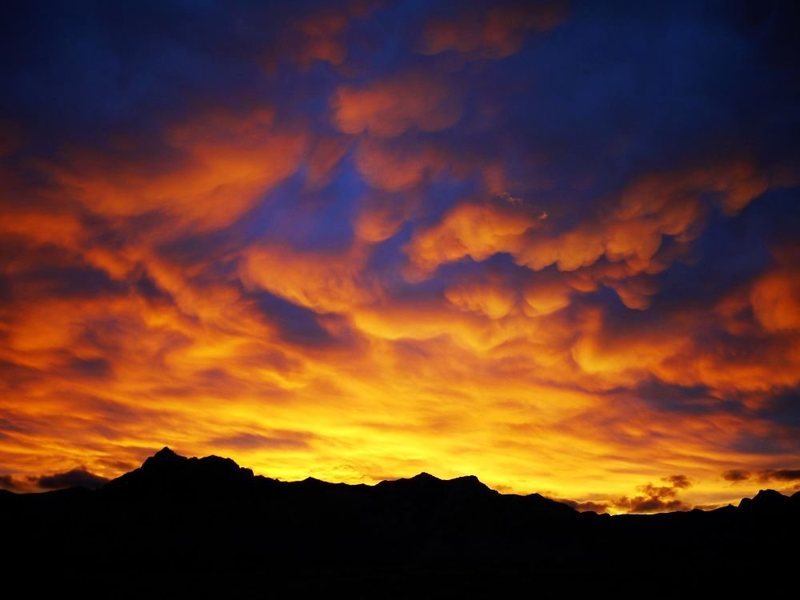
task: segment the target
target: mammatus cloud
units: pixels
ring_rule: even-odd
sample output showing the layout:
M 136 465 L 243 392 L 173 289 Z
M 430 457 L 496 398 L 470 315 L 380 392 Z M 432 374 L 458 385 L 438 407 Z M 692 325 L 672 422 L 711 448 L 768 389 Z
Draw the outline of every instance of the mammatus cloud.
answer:
M 494 488 L 574 499 L 579 506 L 638 512 L 725 503 L 765 485 L 790 490 L 800 448 L 800 311 L 796 108 L 793 18 L 776 6 L 762 19 L 740 14 L 736 6 L 704 11 L 639 7 L 633 16 L 581 4 L 498 2 L 342 2 L 257 4 L 235 10 L 212 2 L 191 11 L 171 3 L 114 6 L 99 14 L 81 5 L 54 12 L 49 22 L 22 6 L 2 26 L 13 64 L 3 72 L 0 126 L 0 486 L 29 488 L 45 473 L 117 476 L 165 444 L 194 455 L 224 454 L 269 476 L 369 482 L 427 471 L 443 477 L 475 474 Z

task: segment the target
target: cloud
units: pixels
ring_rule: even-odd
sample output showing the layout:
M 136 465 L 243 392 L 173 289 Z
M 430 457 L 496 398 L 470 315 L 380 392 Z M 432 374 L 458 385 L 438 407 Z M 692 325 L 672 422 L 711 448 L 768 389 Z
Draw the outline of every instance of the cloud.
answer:
M 256 305 L 265 318 L 277 331 L 282 338 L 289 342 L 304 345 L 325 345 L 333 342 L 334 338 L 331 334 L 323 325 L 326 319 L 317 315 L 314 311 L 292 303 L 270 293 L 262 291 L 253 294 Z
M 462 203 L 453 208 L 438 224 L 417 233 L 405 249 L 413 263 L 426 271 L 430 271 L 442 264 L 469 257 L 477 261 L 482 261 L 499 252 L 513 252 L 521 241 L 521 236 L 537 224 L 535 217 L 501 204 L 478 204 Z
M 771 332 L 794 331 L 800 330 L 800 283 L 800 271 L 787 264 L 779 266 L 771 271 L 766 273 L 753 284 L 750 293 L 750 302 L 756 318 L 764 329 Z
M 93 378 L 108 378 L 112 373 L 112 368 L 111 364 L 108 360 L 101 358 L 75 358 L 71 360 L 69 367 L 70 371 L 78 376 Z
M 412 128 L 427 132 L 439 131 L 454 126 L 461 114 L 458 97 L 452 84 L 421 71 L 408 71 L 383 80 L 372 81 L 368 86 L 359 88 L 348 86 L 339 86 L 332 99 L 333 119 L 338 130 L 348 134 L 357 134 L 365 132 L 381 137 L 394 137 Z
M 424 182 L 445 169 L 447 159 L 433 146 L 419 146 L 396 143 L 391 144 L 378 139 L 368 139 L 360 142 L 356 155 L 356 166 L 363 179 L 374 188 L 389 192 L 406 192 Z
M 269 476 L 362 482 L 429 471 L 445 477 L 469 474 L 519 493 L 548 490 L 616 512 L 726 503 L 733 499 L 729 468 L 785 486 L 800 449 L 800 353 L 797 233 L 800 224 L 794 91 L 787 83 L 797 67 L 784 43 L 794 21 L 782 8 L 756 23 L 734 8 L 639 6 L 634 13 L 526 2 L 311 2 L 187 7 L 173 2 L 104 8 L 76 4 L 44 20 L 21 3 L 1 25 L 11 60 L 2 71 L 0 174 L 0 464 L 17 485 L 79 466 L 109 479 L 141 461 L 153 447 L 176 446 L 191 454 L 227 454 Z
M 522 292 L 525 303 L 524 310 L 529 316 L 542 316 L 556 312 L 570 305 L 572 293 L 574 289 L 569 282 L 560 277 L 548 276 L 533 277 Z
M 499 319 L 508 315 L 514 308 L 517 302 L 516 291 L 500 282 L 495 277 L 487 280 L 474 280 L 460 282 L 445 290 L 445 297 L 449 302 L 463 310 L 475 312 L 485 315 L 491 319 Z
M 372 190 L 361 199 L 359 212 L 354 218 L 353 226 L 356 235 L 363 240 L 372 243 L 382 242 L 394 236 L 400 229 L 419 209 L 422 198 L 422 194 L 402 190 L 394 192 L 382 190 Z
M 302 39 L 296 52 L 296 56 L 301 63 L 307 64 L 314 60 L 321 60 L 338 66 L 344 62 L 347 51 L 343 41 L 343 35 L 348 25 L 348 18 L 346 12 L 331 10 L 326 11 L 322 10 L 299 20 L 295 26 Z M 292 42 L 297 43 L 296 37 Z
M 224 448 L 239 450 L 264 450 L 287 451 L 296 450 L 305 451 L 310 449 L 309 439 L 314 437 L 304 432 L 276 431 L 266 435 L 246 432 L 209 439 L 210 444 Z
M 10 475 L 0 475 L 0 489 L 15 492 L 20 491 L 21 488 L 19 483 Z
M 691 507 L 678 498 L 679 490 L 688 488 L 692 485 L 686 475 L 674 475 L 663 479 L 669 485 L 659 486 L 649 483 L 639 487 L 640 494 L 633 496 L 625 496 L 618 498 L 611 503 L 615 509 L 631 513 L 651 513 L 689 510 Z
M 138 216 L 157 211 L 170 219 L 171 226 L 179 225 L 201 230 L 229 225 L 253 205 L 263 193 L 296 170 L 307 147 L 308 134 L 300 130 L 287 130 L 275 126 L 275 111 L 270 107 L 258 107 L 241 114 L 219 109 L 205 111 L 165 128 L 157 142 L 139 137 L 124 138 L 111 148 L 74 147 L 66 151 L 62 161 L 45 167 L 49 175 L 93 213 L 113 218 Z
M 547 1 L 538 3 L 524 2 L 477 3 L 465 3 L 456 17 L 437 17 L 430 19 L 423 30 L 422 41 L 422 52 L 430 55 L 453 50 L 477 58 L 502 58 L 518 52 L 523 43 L 525 34 L 529 31 L 540 32 L 550 30 L 564 20 L 566 11 L 564 3 Z
M 254 247 L 245 255 L 240 268 L 243 282 L 262 287 L 268 291 L 289 301 L 319 312 L 346 312 L 351 306 L 365 302 L 374 294 L 369 287 L 361 283 L 360 274 L 363 262 L 359 248 L 355 247 L 344 255 L 315 252 L 294 252 L 283 246 Z
M 733 483 L 737 483 L 749 480 L 752 474 L 748 471 L 740 469 L 733 469 L 722 472 L 722 478 Z
M 759 472 L 759 477 L 760 481 L 791 482 L 796 480 L 800 480 L 800 469 L 772 469 Z
M 319 137 L 309 153 L 306 177 L 306 184 L 313 189 L 323 187 L 329 183 L 333 174 L 333 171 L 343 158 L 349 147 L 348 141 L 336 136 Z
M 600 514 L 608 513 L 609 508 L 608 503 L 595 501 L 584 501 L 558 500 L 580 512 L 594 512 Z
M 673 475 L 666 478 L 665 477 L 665 481 L 671 484 L 673 488 L 684 489 L 691 487 L 692 483 L 688 477 L 684 475 Z
M 538 272 L 554 265 L 561 271 L 576 274 L 572 281 L 574 289 L 593 291 L 601 284 L 613 289 L 627 308 L 645 310 L 659 290 L 653 276 L 665 271 L 677 257 L 663 250 L 666 241 L 683 245 L 697 238 L 706 210 L 699 198 L 705 193 L 722 193 L 742 204 L 765 190 L 764 182 L 753 184 L 737 175 L 745 167 L 736 163 L 704 172 L 673 172 L 667 177 L 660 175 L 646 176 L 628 186 L 612 205 L 603 207 L 606 214 L 561 231 L 556 230 L 557 225 L 541 219 L 542 212 L 524 204 L 514 203 L 505 208 L 501 203 L 457 204 L 437 225 L 418 232 L 406 249 L 412 262 L 429 272 L 440 265 L 468 256 L 480 261 L 499 253 L 510 253 L 517 264 Z
M 109 481 L 107 478 L 94 474 L 81 467 L 64 472 L 41 476 L 35 480 L 35 484 L 40 488 L 46 490 L 50 490 L 73 487 L 83 487 L 93 489 L 100 487 Z

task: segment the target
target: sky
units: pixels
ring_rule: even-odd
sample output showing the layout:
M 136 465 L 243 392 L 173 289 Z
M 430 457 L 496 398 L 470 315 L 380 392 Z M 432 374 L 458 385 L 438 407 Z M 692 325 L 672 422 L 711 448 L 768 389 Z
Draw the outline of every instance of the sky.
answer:
M 585 509 L 640 513 L 726 504 L 763 488 L 800 490 L 800 38 L 800 9 L 793 2 L 571 2 L 369 0 L 266 2 L 165 1 L 110 2 L 3 2 L 0 30 L 0 488 L 35 492 L 119 476 L 165 445 L 185 455 L 221 454 L 270 477 L 370 483 L 427 472 L 445 478 L 472 474 L 501 492 L 541 493 Z

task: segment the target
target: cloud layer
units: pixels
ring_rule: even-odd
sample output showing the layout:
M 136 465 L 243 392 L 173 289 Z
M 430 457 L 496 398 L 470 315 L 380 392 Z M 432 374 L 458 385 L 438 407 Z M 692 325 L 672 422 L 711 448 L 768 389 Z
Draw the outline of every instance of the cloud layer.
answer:
M 800 222 L 797 12 L 789 4 L 701 7 L 695 3 L 618 10 L 581 2 L 314 2 L 187 6 L 180 3 L 18 6 L 4 18 L 0 121 L 0 487 L 26 481 L 52 488 L 43 473 L 113 477 L 165 444 L 191 454 L 223 453 L 270 476 L 368 482 L 426 471 L 445 477 L 474 474 L 500 490 L 538 491 L 617 511 L 644 511 L 725 502 L 764 485 L 792 490 L 800 462 Z

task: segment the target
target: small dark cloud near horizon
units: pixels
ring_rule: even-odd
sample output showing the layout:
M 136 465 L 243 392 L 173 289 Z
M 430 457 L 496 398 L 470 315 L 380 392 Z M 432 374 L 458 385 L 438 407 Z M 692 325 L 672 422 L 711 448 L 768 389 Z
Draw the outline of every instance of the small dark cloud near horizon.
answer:
M 584 501 L 562 500 L 564 499 L 558 501 L 567 505 L 580 512 L 594 512 L 600 514 L 607 513 L 609 509 L 609 503 L 598 501 Z
M 638 488 L 640 494 L 620 497 L 610 503 L 612 507 L 631 513 L 650 513 L 688 510 L 693 508 L 678 497 L 679 491 L 691 487 L 691 482 L 687 476 L 679 474 L 666 477 L 661 480 L 669 485 L 660 486 L 648 483 Z
M 759 473 L 759 479 L 763 482 L 773 481 L 784 482 L 790 482 L 800 480 L 800 469 L 775 469 L 771 470 L 766 470 Z
M 53 490 L 74 487 L 84 487 L 90 489 L 95 489 L 110 481 L 106 478 L 92 473 L 82 467 L 80 467 L 65 472 L 42 476 L 34 480 L 37 487 L 44 490 Z
M 732 470 L 727 470 L 722 473 L 722 478 L 733 483 L 737 483 L 748 480 L 750 479 L 751 475 L 749 471 L 741 469 L 730 469 Z
M 21 489 L 19 482 L 15 478 L 10 475 L 0 475 L 0 490 L 4 490 L 14 492 L 20 491 Z
M 761 483 L 770 483 L 774 482 L 781 483 L 787 483 L 796 481 L 800 481 L 800 469 L 783 468 L 781 469 L 766 469 L 754 473 L 743 469 L 735 469 L 727 470 L 722 473 L 722 478 L 734 484 L 755 479 Z
M 673 488 L 686 489 L 691 486 L 691 481 L 687 476 L 683 475 L 674 475 L 663 479 L 672 484 Z

